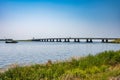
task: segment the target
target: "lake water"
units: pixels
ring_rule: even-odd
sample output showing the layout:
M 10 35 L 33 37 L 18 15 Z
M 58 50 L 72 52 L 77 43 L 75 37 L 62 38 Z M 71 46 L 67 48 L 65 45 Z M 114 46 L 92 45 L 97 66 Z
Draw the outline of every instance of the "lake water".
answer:
M 0 44 L 0 68 L 2 68 L 8 65 L 15 64 L 13 63 L 22 64 L 28 64 L 43 63 L 47 62 L 49 60 L 55 61 L 71 59 L 69 58 L 73 57 L 84 56 L 90 54 L 94 54 L 107 50 L 119 50 L 120 48 L 120 44 L 104 43 L 83 43 L 85 42 L 80 43 L 70 42 L 71 43 L 59 42 L 45 42 L 47 43 L 43 42 L 20 42 L 16 44 L 6 44 L 6 43 L 1 41 Z

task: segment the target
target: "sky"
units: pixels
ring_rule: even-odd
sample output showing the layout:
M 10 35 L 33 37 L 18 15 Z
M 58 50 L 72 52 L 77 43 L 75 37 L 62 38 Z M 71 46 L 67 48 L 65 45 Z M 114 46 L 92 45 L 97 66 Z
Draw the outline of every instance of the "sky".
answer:
M 28 39 L 37 38 L 56 37 L 113 37 L 120 37 L 120 0 L 0 0 L 0 39 L 4 38 L 21 39 Z

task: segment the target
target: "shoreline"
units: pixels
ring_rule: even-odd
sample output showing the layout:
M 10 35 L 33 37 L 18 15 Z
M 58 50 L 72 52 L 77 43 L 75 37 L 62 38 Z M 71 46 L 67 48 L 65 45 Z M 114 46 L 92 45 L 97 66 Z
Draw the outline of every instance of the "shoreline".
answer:
M 3 80 L 7 77 L 13 80 L 18 79 L 28 79 L 29 76 L 30 78 L 30 80 L 34 80 L 33 79 L 34 76 L 35 80 L 53 80 L 53 79 L 58 80 L 68 80 L 70 79 L 75 80 L 79 79 L 90 80 L 97 79 L 101 80 L 102 79 L 107 80 L 105 79 L 109 80 L 113 78 L 117 78 L 120 79 L 120 50 L 116 51 L 106 51 L 99 53 L 95 55 L 92 55 L 90 54 L 84 57 L 79 57 L 78 59 L 74 58 L 72 58 L 69 60 L 63 61 L 53 62 L 50 60 L 47 61 L 49 62 L 42 64 L 37 64 L 26 66 L 20 66 L 16 64 L 11 66 L 8 70 L 2 73 L 0 73 L 0 78 L 1 76 Z M 9 75 L 13 76 L 15 77 L 6 76 Z M 17 75 L 19 74 L 21 74 L 22 75 Z M 43 75 L 44 73 L 44 77 Z M 17 71 L 17 74 L 16 73 Z M 29 75 L 26 75 L 27 74 Z

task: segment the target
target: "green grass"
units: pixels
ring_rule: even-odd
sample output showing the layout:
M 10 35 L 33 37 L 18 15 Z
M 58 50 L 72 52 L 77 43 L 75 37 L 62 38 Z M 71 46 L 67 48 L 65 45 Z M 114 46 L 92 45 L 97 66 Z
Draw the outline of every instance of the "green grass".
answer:
M 29 66 L 25 66 L 23 67 L 17 66 L 13 68 L 12 68 L 5 72 L 0 74 L 0 80 L 108 80 L 112 78 L 117 77 L 120 75 L 120 51 L 107 51 L 94 55 L 89 55 L 85 57 L 80 57 L 82 58 L 76 59 L 72 58 L 71 60 L 59 62 L 56 62 L 52 63 L 49 59 L 48 63 L 44 64 L 38 64 Z
M 33 40 L 28 39 L 30 40 L 15 40 L 18 41 L 29 42 L 30 41 L 31 42 Z
M 120 39 L 115 39 L 117 40 L 113 40 L 112 43 L 120 43 Z

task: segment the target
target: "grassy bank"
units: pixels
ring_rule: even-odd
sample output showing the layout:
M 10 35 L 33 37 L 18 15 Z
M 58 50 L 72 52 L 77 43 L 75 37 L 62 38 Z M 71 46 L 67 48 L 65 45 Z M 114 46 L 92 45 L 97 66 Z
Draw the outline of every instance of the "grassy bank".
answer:
M 113 40 L 112 43 L 120 43 L 120 39 L 115 39 L 117 40 Z
M 15 40 L 18 41 L 29 42 L 33 41 L 29 39 L 30 40 Z
M 120 76 L 120 51 L 107 51 L 94 55 L 88 55 L 88 56 L 77 59 L 74 59 L 74 58 L 69 61 L 57 62 L 52 63 L 51 61 L 47 61 L 49 62 L 45 64 L 38 64 L 29 66 L 25 66 L 23 67 L 17 66 L 13 68 L 12 68 L 5 72 L 0 74 L 0 80 L 109 80 L 113 78 L 119 78 Z

